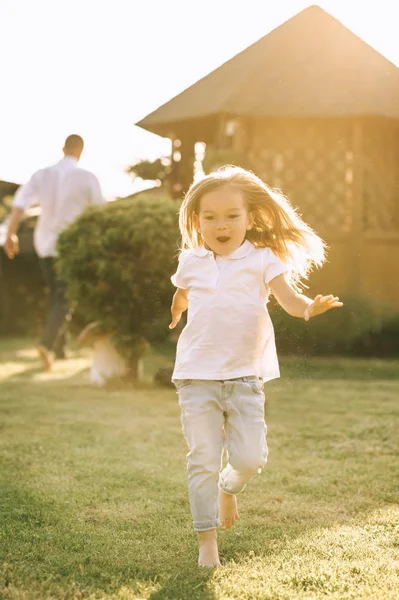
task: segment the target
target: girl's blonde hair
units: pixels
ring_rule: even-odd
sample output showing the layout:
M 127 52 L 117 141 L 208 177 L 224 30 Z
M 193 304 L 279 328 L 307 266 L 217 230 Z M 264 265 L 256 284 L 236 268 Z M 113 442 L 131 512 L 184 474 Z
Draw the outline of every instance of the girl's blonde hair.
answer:
M 201 198 L 206 194 L 220 188 L 228 186 L 240 191 L 253 218 L 253 228 L 247 232 L 246 238 L 257 248 L 269 247 L 289 267 L 290 281 L 298 291 L 314 266 L 321 267 L 325 259 L 325 243 L 300 217 L 287 199 L 279 192 L 270 188 L 259 178 L 251 172 L 238 167 L 227 165 L 205 176 L 191 185 L 180 208 L 179 223 L 182 239 L 182 250 L 189 248 L 196 248 L 203 244 L 196 217 L 199 213 Z

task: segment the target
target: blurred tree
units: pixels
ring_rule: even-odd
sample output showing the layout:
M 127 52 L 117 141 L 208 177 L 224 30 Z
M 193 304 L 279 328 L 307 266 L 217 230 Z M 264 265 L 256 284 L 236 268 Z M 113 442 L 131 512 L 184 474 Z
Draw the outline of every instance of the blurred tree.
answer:
M 126 168 L 126 172 L 133 177 L 133 180 L 137 178 L 147 181 L 154 181 L 159 186 L 166 184 L 171 174 L 171 162 L 169 158 L 165 157 L 160 157 L 153 161 L 143 160 L 138 162 Z
M 208 145 L 206 148 L 204 157 L 202 161 L 202 167 L 205 174 L 207 174 L 225 165 L 234 165 L 249 170 L 253 170 L 251 162 L 247 155 L 243 152 L 232 149 L 216 148 Z
M 169 185 L 174 188 L 176 187 L 176 178 L 179 179 L 179 163 L 175 163 L 175 173 L 172 173 L 172 169 L 171 160 L 167 157 L 162 156 L 152 161 L 144 160 L 127 167 L 126 172 L 133 177 L 133 179 L 139 178 L 146 181 L 154 181 L 157 186 L 165 186 Z M 219 149 L 208 146 L 202 159 L 202 167 L 205 174 L 227 164 L 231 164 L 252 170 L 251 162 L 246 154 L 232 149 Z M 177 197 L 181 196 L 180 189 L 178 189 Z

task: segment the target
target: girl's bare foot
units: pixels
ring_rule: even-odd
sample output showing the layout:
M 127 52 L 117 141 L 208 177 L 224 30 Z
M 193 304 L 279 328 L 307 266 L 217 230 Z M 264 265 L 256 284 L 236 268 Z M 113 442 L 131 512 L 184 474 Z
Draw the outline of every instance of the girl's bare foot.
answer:
M 228 494 L 223 491 L 219 489 L 219 516 L 221 524 L 220 527 L 223 531 L 231 527 L 239 517 L 238 512 L 237 499 L 235 495 Z
M 202 567 L 217 567 L 221 566 L 220 564 L 218 551 L 217 538 L 217 530 L 215 529 L 210 530 L 198 532 L 199 554 L 198 565 Z

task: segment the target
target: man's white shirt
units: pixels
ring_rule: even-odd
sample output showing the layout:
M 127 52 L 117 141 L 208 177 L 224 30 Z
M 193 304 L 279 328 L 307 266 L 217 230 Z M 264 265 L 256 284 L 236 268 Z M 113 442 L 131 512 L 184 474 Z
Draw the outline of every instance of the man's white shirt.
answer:
M 34 242 L 36 251 L 39 257 L 57 256 L 56 245 L 59 234 L 63 230 L 82 213 L 87 206 L 97 204 L 103 204 L 105 201 L 102 195 L 99 183 L 95 175 L 90 172 L 78 167 L 78 162 L 75 158 L 66 156 L 59 162 L 49 167 L 37 171 L 28 182 L 18 189 L 14 199 L 13 206 L 25 210 L 32 204 L 39 204 L 41 209 L 34 235 Z

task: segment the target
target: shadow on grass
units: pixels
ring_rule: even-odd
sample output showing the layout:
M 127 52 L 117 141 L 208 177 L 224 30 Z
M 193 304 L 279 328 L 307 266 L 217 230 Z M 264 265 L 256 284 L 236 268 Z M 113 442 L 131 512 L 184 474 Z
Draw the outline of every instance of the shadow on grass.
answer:
M 196 565 L 196 549 L 194 537 L 186 526 L 183 531 L 170 533 L 168 518 L 164 527 L 156 528 L 156 516 L 152 511 L 137 524 L 133 519 L 106 519 L 100 522 L 92 518 L 84 511 L 72 510 L 67 501 L 46 500 L 40 492 L 35 493 L 0 477 L 1 487 L 0 519 L 3 542 L 0 551 L 0 580 L 4 577 L 7 570 L 7 586 L 31 591 L 33 597 L 69 598 L 72 590 L 79 591 L 83 597 L 92 594 L 104 596 L 115 594 L 122 589 L 145 593 L 145 598 L 162 599 L 201 599 L 210 600 L 216 597 L 206 585 L 213 573 L 213 569 L 199 569 Z
M 399 380 L 399 359 L 379 359 L 336 357 L 321 357 L 294 355 L 280 355 L 281 374 L 282 380 L 297 379 L 310 379 L 383 380 Z M 31 339 L 19 339 L 8 338 L 1 340 L 0 351 L 0 363 L 9 362 L 28 366 L 34 364 L 33 368 L 25 368 L 23 372 L 13 373 L 7 379 L 34 379 L 41 372 L 36 350 Z M 145 386 L 152 382 L 155 372 L 160 369 L 172 370 L 175 349 L 172 343 L 162 345 L 158 344 L 153 346 L 144 357 L 144 380 L 138 384 L 130 380 L 120 381 L 112 381 L 106 386 L 110 389 L 136 387 L 141 385 Z M 61 373 L 64 367 L 66 380 L 70 378 L 67 373 L 68 367 L 77 361 L 84 361 L 86 371 L 90 368 L 91 360 L 91 350 L 86 348 L 80 348 L 73 342 L 69 352 L 69 359 L 55 361 L 54 370 Z
M 40 385 L 46 385 L 50 388 L 53 386 L 58 387 L 63 386 L 76 385 L 93 388 L 94 387 L 89 380 L 89 367 L 85 366 L 80 368 L 76 368 L 71 372 L 59 370 L 55 368 L 48 372 L 44 372 L 38 365 L 34 367 L 25 369 L 20 372 L 13 373 L 8 376 L 4 376 L 1 378 L 3 382 L 16 383 L 28 383 L 35 386 Z
M 133 393 L 154 391 L 152 392 L 161 393 L 167 390 L 175 390 L 173 384 L 165 385 L 161 385 L 154 383 L 150 374 L 146 374 L 141 382 L 136 381 L 130 378 L 123 378 L 111 379 L 103 385 L 98 386 L 90 381 L 90 367 L 84 367 L 80 369 L 76 369 L 73 373 L 64 373 L 54 370 L 47 374 L 39 367 L 33 367 L 35 368 L 25 369 L 22 372 L 14 373 L 8 377 L 2 377 L 2 381 L 11 385 L 16 383 L 32 385 L 37 388 L 41 386 L 45 386 L 43 390 L 45 394 L 51 394 L 52 390 L 60 389 L 66 387 L 76 387 L 85 389 L 95 392 L 106 392 L 110 393 L 119 392 L 129 392 Z
M 30 592 L 32 598 L 47 598 L 108 597 L 125 598 L 123 589 L 152 600 L 215 600 L 217 596 L 212 588 L 213 571 L 196 567 L 196 550 L 194 537 L 185 527 L 168 533 L 166 528 L 156 529 L 154 513 L 141 520 L 139 533 L 135 524 L 128 520 L 111 519 L 106 523 L 89 523 L 61 503 L 47 502 L 42 498 L 2 482 L 2 534 L 5 541 L 0 552 L 0 561 L 7 573 L 7 585 Z M 309 521 L 299 524 L 288 519 L 279 526 L 265 522 L 225 533 L 221 538 L 221 548 L 226 565 L 246 563 L 249 557 L 260 558 L 277 557 L 297 538 L 320 527 L 327 528 L 337 524 L 351 524 L 352 518 L 325 519 L 322 524 Z M 259 538 L 259 525 L 264 528 L 266 534 L 261 544 Z
M 42 370 L 36 348 L 32 346 L 32 340 L 16 339 L 9 338 L 1 341 L 0 350 L 0 381 L 7 382 L 31 382 L 35 385 L 45 382 L 50 385 L 56 381 L 60 383 L 89 385 L 95 390 L 97 385 L 90 383 L 89 374 L 92 362 L 92 352 L 90 348 L 80 348 L 73 344 L 69 350 L 67 359 L 55 360 L 50 371 L 46 373 Z M 144 354 L 144 375 L 141 381 L 137 382 L 131 377 L 112 379 L 99 388 L 109 391 L 124 390 L 143 390 L 154 384 L 154 376 L 159 369 L 172 373 L 174 350 L 170 344 L 163 347 L 158 345 Z M 165 381 L 165 385 L 158 384 L 154 387 L 168 389 L 173 387 L 170 381 Z

